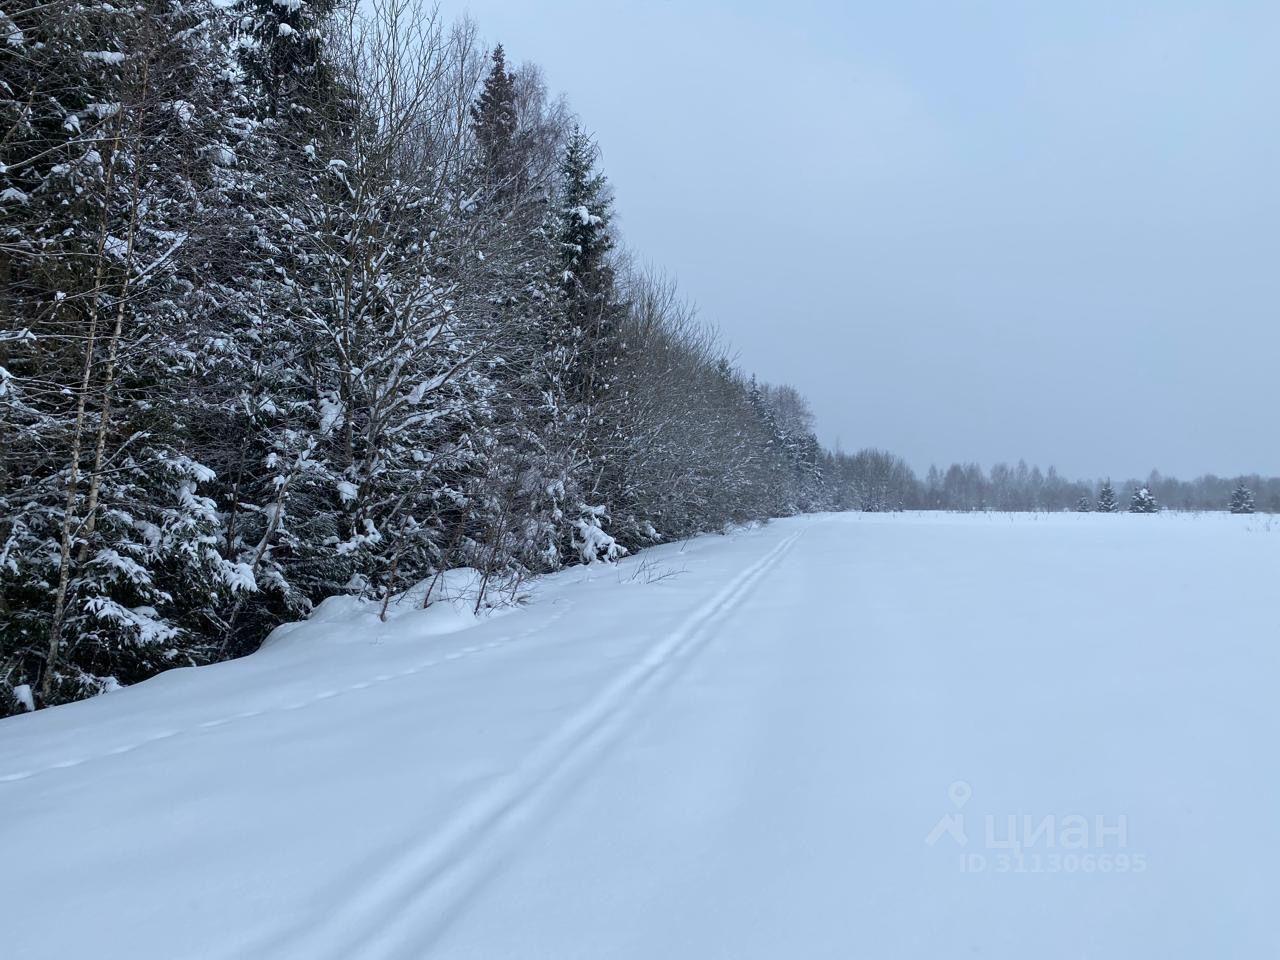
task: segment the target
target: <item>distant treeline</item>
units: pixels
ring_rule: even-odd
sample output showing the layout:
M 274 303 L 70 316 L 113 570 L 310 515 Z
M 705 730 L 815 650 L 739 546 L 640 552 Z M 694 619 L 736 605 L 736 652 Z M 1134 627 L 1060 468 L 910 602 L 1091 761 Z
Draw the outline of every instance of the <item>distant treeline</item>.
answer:
M 932 465 L 922 480 L 903 459 L 883 450 L 867 449 L 854 454 L 830 453 L 825 468 L 837 509 L 872 511 L 915 509 L 970 511 L 1057 511 L 1077 509 L 1082 499 L 1094 503 L 1105 480 L 1070 480 L 1060 475 L 1052 465 L 1045 470 L 1021 460 L 1014 466 L 1000 462 L 987 470 L 975 463 L 953 464 L 944 470 Z M 1257 511 L 1280 513 L 1280 477 L 1245 476 L 1225 477 L 1207 474 L 1188 482 L 1153 471 L 1147 478 L 1112 482 L 1123 510 L 1136 491 L 1146 487 L 1163 508 L 1179 510 L 1227 510 L 1233 492 L 1241 482 L 1252 494 Z

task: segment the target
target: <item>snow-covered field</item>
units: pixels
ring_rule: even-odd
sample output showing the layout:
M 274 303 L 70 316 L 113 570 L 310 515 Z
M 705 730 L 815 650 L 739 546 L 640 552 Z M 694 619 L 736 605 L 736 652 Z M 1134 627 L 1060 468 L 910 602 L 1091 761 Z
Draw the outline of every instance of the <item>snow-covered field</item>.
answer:
M 1080 958 L 1263 957 L 1280 955 L 1274 905 L 1280 846 L 1280 526 L 1263 516 L 941 515 L 821 515 L 655 549 L 619 565 L 567 571 L 536 585 L 529 605 L 476 623 L 444 604 L 422 613 L 406 605 L 386 624 L 348 602 L 332 602 L 246 660 L 183 671 L 85 703 L 0 722 L 0 956 L 7 958 L 298 958 L 549 958 Z

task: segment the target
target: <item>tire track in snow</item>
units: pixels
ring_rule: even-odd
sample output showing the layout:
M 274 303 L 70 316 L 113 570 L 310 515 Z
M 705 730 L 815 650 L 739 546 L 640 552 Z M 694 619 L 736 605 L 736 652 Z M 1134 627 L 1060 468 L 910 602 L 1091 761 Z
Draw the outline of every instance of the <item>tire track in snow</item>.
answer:
M 0 785 L 23 781 L 49 773 L 76 767 L 86 763 L 126 754 L 145 746 L 183 736 L 194 735 L 262 716 L 296 711 L 347 694 L 371 688 L 395 680 L 410 677 L 444 664 L 472 658 L 480 654 L 510 646 L 547 629 L 567 615 L 573 604 L 572 600 L 562 599 L 562 608 L 543 621 L 521 632 L 435 656 L 393 673 L 387 673 L 331 689 L 326 689 L 289 703 L 258 708 L 200 722 L 188 727 L 159 731 L 134 741 L 116 746 L 99 753 L 65 759 L 36 768 L 0 775 Z
M 492 864 L 483 853 L 500 842 L 513 823 L 536 814 L 546 799 L 578 769 L 589 770 L 591 758 L 623 732 L 630 709 L 665 678 L 674 676 L 679 663 L 707 642 L 728 613 L 738 606 L 746 594 L 781 562 L 804 531 L 794 533 L 738 575 L 601 690 L 533 750 L 511 775 L 494 783 L 441 828 L 399 854 L 368 878 L 349 876 L 334 900 L 335 909 L 251 948 L 252 955 L 326 958 L 424 956 L 488 876 Z

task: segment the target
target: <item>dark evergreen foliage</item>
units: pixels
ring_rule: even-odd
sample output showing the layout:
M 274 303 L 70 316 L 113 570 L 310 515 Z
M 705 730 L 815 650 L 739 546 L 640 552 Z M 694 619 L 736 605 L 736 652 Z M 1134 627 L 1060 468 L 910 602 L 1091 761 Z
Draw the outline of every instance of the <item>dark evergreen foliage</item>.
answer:
M 512 71 L 499 47 L 484 61 L 467 36 L 412 8 L 339 9 L 333 0 L 241 0 L 228 10 L 200 0 L 148 0 L 131 8 L 58 0 L 5 20 L 7 43 L 0 51 L 0 164 L 0 714 L 21 710 L 28 690 L 41 707 L 139 681 L 163 669 L 250 653 L 272 627 L 340 591 L 381 600 L 453 566 L 477 567 L 485 584 L 476 604 L 493 602 L 525 577 L 573 562 L 612 558 L 652 542 L 827 504 L 822 452 L 807 425 L 787 419 L 790 394 L 752 389 L 664 283 L 623 270 L 611 224 L 611 199 L 594 144 L 544 92 L 533 70 Z
M 1108 478 L 1103 484 L 1097 498 L 1097 512 L 1104 513 L 1113 513 L 1118 511 L 1118 501 L 1110 480 Z
M 1148 514 L 1158 513 L 1160 509 L 1158 502 L 1146 487 L 1142 487 L 1134 491 L 1130 501 L 1129 513 Z
M 596 146 L 527 67 L 511 69 L 501 46 L 488 53 L 420 7 L 313 0 L 146 0 L 127 6 L 90 0 L 53 0 L 0 16 L 0 587 L 0 715 L 85 697 L 162 671 L 252 652 L 272 628 L 342 591 L 385 603 L 412 584 L 461 566 L 480 571 L 478 606 L 513 596 L 524 578 L 575 562 L 609 560 L 652 543 L 760 519 L 822 509 L 1067 509 L 1090 492 L 1049 467 L 952 465 L 919 481 L 904 461 L 880 450 L 830 454 L 819 445 L 808 406 L 797 390 L 748 378 L 668 281 L 632 269 L 618 248 L 610 193 Z M 1137 504 L 1222 505 L 1230 488 L 1211 476 L 1189 485 L 1153 474 Z M 1280 508 L 1280 481 L 1245 477 L 1264 503 Z M 1243 478 L 1230 509 L 1253 509 Z M 1097 498 L 1100 512 L 1116 509 L 1109 481 Z
M 1240 481 L 1233 491 L 1229 501 L 1229 511 L 1234 514 L 1252 514 L 1255 510 L 1254 498 L 1252 493 L 1242 480 Z

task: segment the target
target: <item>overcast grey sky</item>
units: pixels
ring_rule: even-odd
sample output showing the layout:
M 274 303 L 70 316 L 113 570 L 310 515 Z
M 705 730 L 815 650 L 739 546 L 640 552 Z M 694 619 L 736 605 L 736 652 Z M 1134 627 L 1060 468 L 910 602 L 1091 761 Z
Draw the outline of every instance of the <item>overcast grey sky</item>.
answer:
M 599 139 L 627 246 L 677 276 L 684 291 L 736 346 L 742 366 L 770 381 L 793 383 L 811 399 L 824 442 L 892 448 L 915 465 L 1024 458 L 1072 475 L 1280 471 L 1280 177 L 1280 2 L 1076 0 L 1072 2 L 839 2 L 835 0 L 442 0 L 445 14 L 471 13 L 487 41 L 503 41 L 512 60 L 535 60 Z

